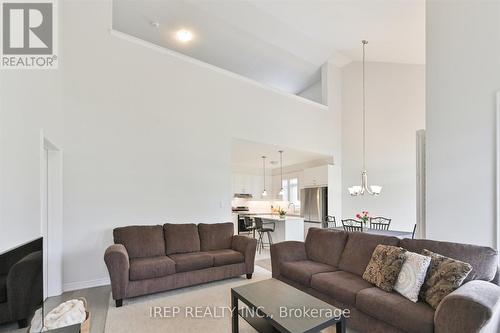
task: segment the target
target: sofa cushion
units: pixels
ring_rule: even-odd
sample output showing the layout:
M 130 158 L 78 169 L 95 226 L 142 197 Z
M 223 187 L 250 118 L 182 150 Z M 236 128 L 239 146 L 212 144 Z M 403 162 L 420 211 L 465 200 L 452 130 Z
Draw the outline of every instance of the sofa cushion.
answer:
M 209 251 L 223 249 L 230 249 L 232 242 L 232 237 L 234 233 L 234 224 L 230 222 L 228 223 L 222 223 L 208 224 L 200 223 L 198 226 L 201 244 L 201 251 Z
M 340 260 L 339 265 L 339 269 L 362 276 L 366 268 L 377 245 L 387 245 L 398 246 L 399 239 L 395 237 L 380 236 L 361 232 L 348 232 L 348 239 Z
M 385 322 L 405 332 L 414 333 L 432 333 L 434 328 L 434 310 L 427 304 L 423 302 L 415 303 L 394 292 L 388 293 L 376 287 L 360 290 L 356 297 L 356 308 L 361 311 L 375 318 Z
M 431 259 L 429 257 L 412 252 L 407 251 L 405 254 L 406 259 L 404 263 L 395 285 L 394 290 L 406 298 L 414 302 L 418 301 L 420 290 L 424 282 Z
M 313 275 L 311 281 L 311 287 L 316 290 L 321 292 L 340 302 L 350 305 L 355 305 L 356 298 L 356 294 L 361 290 L 369 288 L 373 288 L 373 285 L 366 281 L 356 274 L 344 271 L 337 271 L 335 272 L 321 273 Z
M 434 308 L 436 309 L 442 299 L 461 286 L 463 282 L 472 269 L 470 264 L 443 256 L 424 249 L 422 254 L 431 258 L 431 261 L 424 284 L 421 289 L 421 293 L 426 302 Z
M 221 266 L 240 263 L 244 262 L 245 259 L 242 253 L 231 249 L 222 249 L 224 250 L 219 250 L 209 251 L 208 253 L 213 256 L 214 260 L 214 266 Z
M 191 253 L 173 254 L 168 257 L 175 261 L 176 267 L 176 272 L 181 272 L 192 271 L 206 268 L 213 267 L 214 261 L 213 256 L 206 252 L 193 252 Z
M 493 281 L 498 267 L 498 255 L 497 251 L 489 247 L 438 241 L 430 240 L 422 240 L 402 239 L 400 245 L 400 246 L 412 252 L 421 253 L 425 249 L 455 259 L 468 263 L 473 267 L 473 269 L 466 278 L 464 282 L 475 280 Z
M 303 260 L 299 261 L 282 262 L 279 269 L 281 275 L 293 281 L 300 283 L 305 286 L 310 286 L 311 282 L 311 277 L 315 274 L 325 272 L 332 272 L 338 270 L 331 266 L 313 261 L 309 260 Z
M 316 228 L 309 228 L 305 242 L 305 246 L 308 259 L 333 266 L 338 267 L 341 255 L 346 243 L 348 235 L 345 231 L 340 231 Z
M 154 225 L 152 226 L 132 226 L 115 228 L 113 231 L 114 241 L 115 244 L 120 244 L 124 245 L 127 251 L 129 258 L 138 258 L 160 256 L 165 255 L 165 243 L 163 237 L 163 230 L 161 225 Z
M 3 303 L 7 301 L 7 290 L 6 285 L 7 279 L 7 275 L 2 275 L 4 276 L 0 276 L 0 303 Z
M 157 256 L 159 257 L 139 258 L 135 258 L 130 260 L 130 264 L 129 273 L 130 280 L 140 280 L 161 277 L 175 273 L 175 262 L 167 256 Z
M 378 245 L 373 252 L 371 259 L 363 275 L 363 279 L 375 285 L 381 289 L 388 292 L 392 291 L 400 273 L 404 262 L 406 258 L 405 255 L 406 250 L 402 248 L 388 245 Z
M 198 233 L 198 228 L 196 224 L 176 224 L 166 223 L 163 227 L 164 231 L 166 247 L 166 255 L 181 253 L 200 252 L 200 239 Z

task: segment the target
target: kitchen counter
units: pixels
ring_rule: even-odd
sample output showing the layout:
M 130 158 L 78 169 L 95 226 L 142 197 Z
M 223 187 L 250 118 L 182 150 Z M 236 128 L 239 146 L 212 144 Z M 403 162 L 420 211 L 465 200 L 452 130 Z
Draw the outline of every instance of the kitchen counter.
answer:
M 301 220 L 303 221 L 304 219 L 298 215 L 286 215 L 283 217 L 278 216 L 280 215 L 274 214 L 257 214 L 255 215 L 251 215 L 253 218 L 258 217 L 263 219 L 263 220 L 282 221 L 280 222 L 286 221 L 297 220 Z
M 282 218 L 278 215 L 268 214 L 258 214 L 251 217 L 258 217 L 262 219 L 264 224 L 267 222 L 273 222 L 275 226 L 275 231 L 271 235 L 273 243 L 277 243 L 285 241 L 304 241 L 304 219 L 299 216 L 286 216 Z M 268 240 L 264 234 L 264 241 L 267 242 Z

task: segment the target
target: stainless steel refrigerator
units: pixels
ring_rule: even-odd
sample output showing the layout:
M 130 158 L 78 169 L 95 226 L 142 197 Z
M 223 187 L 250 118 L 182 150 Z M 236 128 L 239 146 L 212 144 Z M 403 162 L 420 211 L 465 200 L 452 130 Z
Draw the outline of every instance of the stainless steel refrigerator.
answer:
M 310 226 L 321 227 L 327 215 L 328 209 L 328 187 L 318 187 L 316 188 L 307 188 L 301 189 L 300 193 L 301 207 L 301 215 L 304 219 L 304 222 Z

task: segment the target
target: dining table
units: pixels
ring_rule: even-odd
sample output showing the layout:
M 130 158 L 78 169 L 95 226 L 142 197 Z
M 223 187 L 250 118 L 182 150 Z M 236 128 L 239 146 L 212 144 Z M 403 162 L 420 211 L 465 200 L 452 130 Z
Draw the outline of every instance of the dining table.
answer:
M 391 236 L 396 237 L 401 239 L 406 238 L 412 238 L 413 232 L 411 231 L 386 230 L 373 229 L 369 228 L 363 228 L 363 232 L 370 234 L 387 236 Z M 330 227 L 332 228 L 328 228 L 328 229 L 345 231 L 343 227 Z

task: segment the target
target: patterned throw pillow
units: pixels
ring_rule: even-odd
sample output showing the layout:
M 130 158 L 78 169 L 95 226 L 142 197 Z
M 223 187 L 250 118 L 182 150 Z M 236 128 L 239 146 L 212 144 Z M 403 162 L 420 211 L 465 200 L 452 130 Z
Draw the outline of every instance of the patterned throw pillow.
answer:
M 462 285 L 463 282 L 471 271 L 472 267 L 470 264 L 434 253 L 426 249 L 423 249 L 422 254 L 431 258 L 431 262 L 424 285 L 422 286 L 421 293 L 421 298 L 425 299 L 426 302 L 434 308 L 436 308 L 445 296 L 446 296 Z
M 405 252 L 406 259 L 393 289 L 400 294 L 413 302 L 417 302 L 420 290 L 424 283 L 427 271 L 431 261 L 430 257 L 411 252 Z
M 402 267 L 405 259 L 405 249 L 398 247 L 386 245 L 378 245 L 373 252 L 371 259 L 363 275 L 363 279 L 375 285 L 381 289 L 388 292 L 392 291 Z

